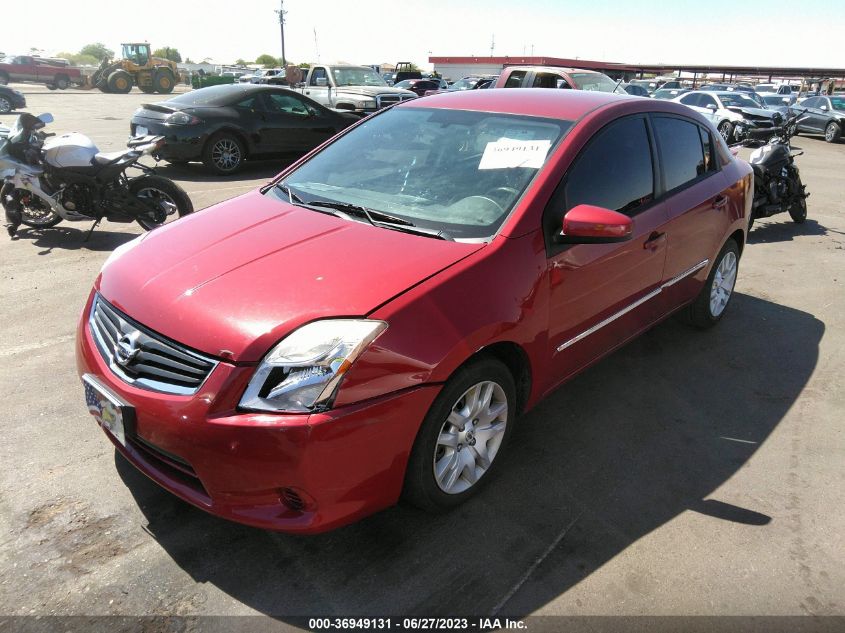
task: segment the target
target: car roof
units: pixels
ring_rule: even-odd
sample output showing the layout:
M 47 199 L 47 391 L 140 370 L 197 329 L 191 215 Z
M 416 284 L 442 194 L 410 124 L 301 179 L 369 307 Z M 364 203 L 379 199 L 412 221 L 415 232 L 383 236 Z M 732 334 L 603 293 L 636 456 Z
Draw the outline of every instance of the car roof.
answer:
M 566 120 L 577 120 L 590 111 L 605 105 L 621 101 L 641 101 L 642 99 L 627 95 L 621 95 L 596 91 L 568 90 L 553 90 L 541 88 L 509 89 L 475 90 L 444 92 L 428 96 L 423 99 L 407 101 L 396 107 L 425 107 L 524 115 Z
M 543 72 L 561 72 L 569 74 L 575 72 L 579 73 L 600 74 L 604 74 L 598 71 L 580 68 L 551 66 L 543 66 L 523 65 L 521 66 L 509 66 L 503 69 L 503 71 L 514 70 L 531 70 Z

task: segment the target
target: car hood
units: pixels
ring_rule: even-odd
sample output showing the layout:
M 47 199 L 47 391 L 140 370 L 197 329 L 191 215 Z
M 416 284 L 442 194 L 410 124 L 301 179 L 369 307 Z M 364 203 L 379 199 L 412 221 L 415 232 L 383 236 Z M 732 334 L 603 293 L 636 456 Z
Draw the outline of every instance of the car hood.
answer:
M 169 338 L 207 354 L 244 362 L 259 361 L 278 340 L 304 323 L 324 317 L 363 316 L 427 278 L 485 246 L 429 238 L 376 227 L 296 207 L 254 191 L 159 228 L 117 249 L 104 266 L 98 288 L 105 299 L 139 322 Z
M 759 108 L 749 107 L 729 106 L 727 109 L 734 112 L 757 119 L 764 118 L 773 118 L 774 112 L 773 110 Z
M 347 93 L 373 97 L 377 95 L 400 95 L 416 97 L 417 95 L 412 91 L 399 88 L 395 88 L 386 86 L 381 87 L 375 86 L 370 87 L 364 86 L 342 86 L 337 88 L 337 92 Z

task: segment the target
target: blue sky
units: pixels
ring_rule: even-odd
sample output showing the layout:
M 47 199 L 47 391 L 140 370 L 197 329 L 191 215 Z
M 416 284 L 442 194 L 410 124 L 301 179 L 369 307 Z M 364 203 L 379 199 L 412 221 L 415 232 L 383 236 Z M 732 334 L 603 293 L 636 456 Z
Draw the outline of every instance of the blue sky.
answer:
M 639 63 L 669 63 L 845 67 L 838 34 L 845 30 L 845 2 L 841 0 L 667 0 L 663 2 L 608 0 L 567 2 L 542 0 L 431 0 L 427 2 L 323 0 L 287 0 L 286 55 L 292 61 L 344 61 L 367 64 L 410 60 L 422 65 L 433 55 L 489 55 L 493 36 L 496 55 L 519 56 L 533 51 L 538 55 Z M 7 53 L 22 53 L 34 46 L 50 54 L 63 50 L 75 51 L 88 42 L 101 41 L 115 50 L 121 41 L 148 40 L 156 47 L 170 45 L 196 60 L 208 57 L 221 62 L 242 58 L 249 60 L 264 52 L 280 55 L 279 30 L 274 11 L 279 5 L 279 0 L 148 0 L 138 5 L 112 0 L 39 0 L 37 15 L 25 3 L 9 2 L 1 11 L 3 24 L 22 23 L 22 28 L 5 28 L 0 49 Z M 132 6 L 144 7 L 136 16 L 128 7 Z

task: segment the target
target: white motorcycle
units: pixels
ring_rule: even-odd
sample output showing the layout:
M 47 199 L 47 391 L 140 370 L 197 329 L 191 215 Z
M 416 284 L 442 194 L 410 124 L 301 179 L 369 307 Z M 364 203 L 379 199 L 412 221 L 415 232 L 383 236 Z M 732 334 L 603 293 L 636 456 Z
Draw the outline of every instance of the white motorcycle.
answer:
M 7 230 L 12 237 L 20 224 L 35 228 L 49 228 L 63 221 L 94 221 L 90 234 L 103 219 L 115 222 L 138 222 L 145 230 L 151 230 L 170 220 L 193 212 L 193 206 L 186 192 L 173 181 L 155 174 L 153 169 L 138 162 L 145 155 L 151 154 L 163 145 L 164 138 L 151 136 L 130 140 L 127 150 L 111 153 L 101 153 L 90 139 L 80 133 L 70 133 L 57 136 L 43 132 L 45 125 L 54 121 L 51 114 L 43 114 L 38 117 L 25 113 L 20 115 L 11 128 L 0 128 L 0 201 L 5 209 Z M 142 175 L 131 177 L 125 173 L 131 167 L 141 171 Z

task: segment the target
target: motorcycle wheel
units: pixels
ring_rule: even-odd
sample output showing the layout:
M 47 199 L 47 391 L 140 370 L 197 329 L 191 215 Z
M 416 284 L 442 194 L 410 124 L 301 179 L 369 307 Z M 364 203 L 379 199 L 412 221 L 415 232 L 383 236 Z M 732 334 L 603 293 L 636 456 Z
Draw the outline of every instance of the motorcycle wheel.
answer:
M 175 183 L 168 179 L 160 176 L 142 176 L 132 180 L 129 185 L 129 191 L 138 199 L 151 209 L 149 216 L 135 218 L 140 226 L 146 230 L 152 230 L 164 224 L 169 220 L 184 216 L 193 212 L 193 205 L 187 193 Z
M 794 202 L 789 209 L 789 214 L 793 221 L 798 224 L 801 224 L 805 222 L 807 215 L 807 210 L 806 199 L 802 197 Z
M 33 228 L 49 228 L 54 226 L 61 222 L 62 218 L 54 212 L 38 197 L 25 190 L 17 190 L 15 193 L 18 198 L 21 209 L 21 223 L 26 226 Z

